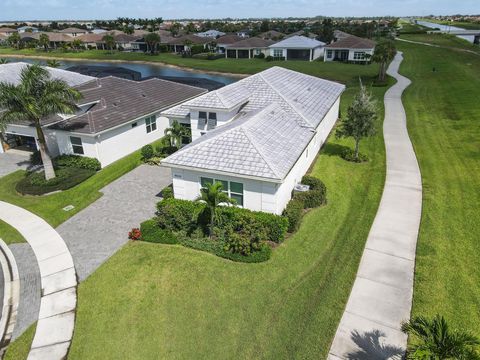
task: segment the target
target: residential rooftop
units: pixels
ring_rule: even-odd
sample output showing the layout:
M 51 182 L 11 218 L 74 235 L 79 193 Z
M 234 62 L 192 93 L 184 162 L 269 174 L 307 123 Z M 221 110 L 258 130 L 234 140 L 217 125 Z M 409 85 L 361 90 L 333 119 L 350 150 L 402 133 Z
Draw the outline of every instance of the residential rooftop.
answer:
M 298 35 L 294 35 L 278 42 L 270 46 L 270 48 L 279 48 L 302 49 L 312 49 L 326 45 L 323 42 L 303 36 Z
M 228 49 L 240 49 L 261 48 L 266 48 L 275 43 L 275 41 L 266 39 L 262 39 L 257 37 L 250 37 L 227 46 Z
M 373 49 L 375 46 L 375 42 L 371 40 L 363 38 L 358 37 L 351 34 L 350 36 L 342 38 L 326 46 L 326 48 L 349 49 Z

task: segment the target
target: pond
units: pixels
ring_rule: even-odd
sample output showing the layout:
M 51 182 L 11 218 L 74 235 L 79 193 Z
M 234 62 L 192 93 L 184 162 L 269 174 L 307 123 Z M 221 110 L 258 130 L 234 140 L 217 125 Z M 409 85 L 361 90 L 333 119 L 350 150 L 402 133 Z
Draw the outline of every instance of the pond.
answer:
M 149 64 L 130 62 L 109 62 L 77 60 L 58 60 L 61 64 L 60 68 L 65 69 L 75 66 L 89 66 L 115 68 L 124 68 L 138 72 L 144 77 L 158 76 L 167 77 L 179 77 L 186 78 L 205 79 L 219 82 L 225 85 L 230 84 L 240 79 L 232 76 L 191 71 L 163 65 L 159 64 Z M 12 62 L 19 62 L 38 63 L 45 65 L 47 60 L 31 58 L 9 58 L 8 60 Z
M 445 25 L 424 21 L 419 20 L 417 21 L 418 25 L 420 25 L 425 26 L 434 29 L 438 29 L 442 31 L 449 31 L 462 30 L 466 30 L 462 28 L 449 25 Z M 474 42 L 474 36 L 472 35 L 458 35 L 457 37 L 464 39 L 472 43 Z

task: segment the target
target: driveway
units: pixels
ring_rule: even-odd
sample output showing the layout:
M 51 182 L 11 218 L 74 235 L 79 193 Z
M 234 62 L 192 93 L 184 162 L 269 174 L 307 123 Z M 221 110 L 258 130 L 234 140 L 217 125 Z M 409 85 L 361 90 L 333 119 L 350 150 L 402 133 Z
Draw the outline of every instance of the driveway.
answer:
M 62 224 L 56 229 L 66 243 L 72 255 L 79 280 L 83 281 L 128 241 L 128 232 L 134 227 L 138 227 L 141 222 L 153 216 L 155 212 L 155 205 L 160 199 L 159 194 L 163 188 L 169 185 L 171 181 L 171 174 L 169 169 L 163 167 L 142 165 L 100 190 L 104 195 L 98 200 Z
M 0 177 L 2 177 L 18 170 L 25 170 L 30 164 L 29 157 L 29 153 L 16 152 L 11 151 L 0 154 Z

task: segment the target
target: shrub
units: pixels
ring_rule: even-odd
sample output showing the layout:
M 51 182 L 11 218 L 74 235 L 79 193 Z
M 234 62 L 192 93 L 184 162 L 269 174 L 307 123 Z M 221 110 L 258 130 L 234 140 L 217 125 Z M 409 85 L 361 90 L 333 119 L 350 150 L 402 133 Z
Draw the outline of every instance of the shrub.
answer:
M 150 159 L 154 156 L 154 150 L 152 145 L 148 144 L 149 145 L 146 145 L 141 148 L 141 152 L 142 160 L 145 161 L 149 160 Z
M 270 62 L 274 60 L 273 56 L 269 55 L 265 57 L 265 60 L 268 62 Z
M 140 229 L 138 228 L 133 228 L 128 234 L 128 238 L 131 240 L 135 240 L 133 241 L 140 240 L 142 238 L 142 234 Z
M 34 165 L 39 165 L 43 164 L 43 160 L 42 162 L 40 151 L 37 150 L 30 154 L 30 159 L 29 159 L 31 164 Z
M 289 226 L 288 231 L 291 232 L 298 230 L 303 216 L 304 203 L 299 199 L 294 198 L 289 201 L 282 215 L 288 219 Z
M 69 168 L 67 167 L 56 170 L 56 178 L 49 180 L 45 180 L 44 172 L 39 172 L 27 173 L 25 177 L 16 184 L 16 191 L 22 194 L 40 195 L 60 190 L 66 190 L 86 180 L 96 172 L 92 170 L 79 168 Z
M 256 55 L 255 54 L 254 58 L 263 59 L 265 58 L 265 54 L 263 53 L 261 53 Z
M 318 207 L 323 205 L 327 202 L 326 201 L 325 193 L 321 191 L 317 190 L 313 190 L 305 192 L 297 193 L 294 195 L 294 199 L 296 199 L 300 201 L 304 204 L 304 209 L 308 209 Z
M 190 53 L 193 55 L 202 53 L 206 50 L 205 49 L 203 45 L 192 45 L 190 48 Z
M 90 170 L 97 171 L 101 169 L 101 165 L 98 159 L 94 158 L 77 155 L 61 155 L 54 159 L 54 166 L 59 167 L 85 169 Z
M 202 203 L 171 198 L 169 199 L 164 199 L 157 204 L 157 222 L 161 228 L 173 231 L 178 231 L 183 230 L 189 232 L 193 231 L 198 226 L 197 221 L 198 213 L 199 215 L 206 206 Z
M 347 161 L 360 163 L 368 161 L 368 157 L 366 155 L 359 153 L 358 155 L 358 159 L 355 158 L 355 153 L 353 149 L 347 148 L 343 150 L 341 154 L 341 157 Z
M 176 236 L 171 231 L 162 229 L 160 228 L 156 219 L 151 219 L 141 223 L 140 229 L 142 236 L 141 240 L 147 242 L 169 244 L 174 244 L 178 243 Z
M 169 199 L 174 198 L 174 195 L 173 188 L 169 186 L 162 190 L 162 195 L 163 199 Z
M 160 165 L 162 158 L 163 157 L 154 156 L 149 159 L 145 161 L 146 164 L 154 166 L 156 165 L 156 166 Z
M 310 175 L 306 175 L 302 177 L 301 183 L 307 185 L 309 185 L 311 191 L 312 190 L 317 190 L 322 189 L 322 188 L 326 190 L 326 188 L 323 182 L 319 179 Z

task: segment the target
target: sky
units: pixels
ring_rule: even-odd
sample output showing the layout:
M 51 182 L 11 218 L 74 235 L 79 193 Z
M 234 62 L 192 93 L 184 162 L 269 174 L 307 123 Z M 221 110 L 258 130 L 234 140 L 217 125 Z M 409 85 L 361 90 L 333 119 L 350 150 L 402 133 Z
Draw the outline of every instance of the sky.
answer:
M 377 16 L 390 15 L 395 16 L 418 15 L 480 14 L 480 0 L 324 0 L 266 0 L 262 1 L 246 0 L 73 0 L 0 0 L 0 21 L 27 20 L 67 20 L 113 19 L 119 17 L 161 17 L 165 19 L 192 18 L 220 18 L 229 17 L 236 18 L 259 17 L 310 17 L 319 15 L 328 16 Z

